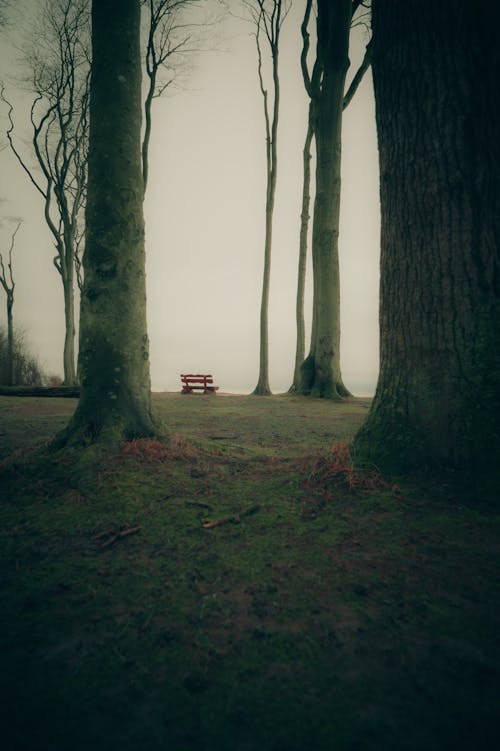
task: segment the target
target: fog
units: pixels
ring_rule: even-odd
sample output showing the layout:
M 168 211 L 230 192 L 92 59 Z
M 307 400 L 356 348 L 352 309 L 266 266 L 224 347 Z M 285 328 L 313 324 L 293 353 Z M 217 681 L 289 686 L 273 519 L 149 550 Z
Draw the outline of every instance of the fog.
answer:
M 212 50 L 196 54 L 187 83 L 154 103 L 149 180 L 145 204 L 148 305 L 152 390 L 180 390 L 180 372 L 211 372 L 222 391 L 245 393 L 254 389 L 258 375 L 259 315 L 264 249 L 265 167 L 265 137 L 262 98 L 258 85 L 255 44 L 247 25 L 235 18 L 225 20 Z M 344 381 L 353 394 L 373 394 L 378 371 L 378 295 L 379 217 L 377 151 L 371 76 L 367 74 L 352 103 L 344 113 L 340 247 L 341 283 L 341 362 Z M 283 29 L 281 56 L 281 103 L 278 151 L 278 176 L 273 241 L 270 305 L 270 382 L 273 392 L 287 391 L 292 379 L 295 351 L 295 305 L 302 178 L 302 148 L 306 126 L 307 102 L 299 67 L 301 3 L 297 1 Z M 53 243 L 44 223 L 42 201 L 7 148 L 0 153 L 0 216 L 23 218 L 14 256 L 16 288 L 14 316 L 48 372 L 62 375 L 62 352 L 64 331 L 62 284 L 52 263 Z M 16 134 L 27 138 L 26 99 L 8 83 L 6 92 L 16 101 Z M 2 41 L 2 79 L 16 69 L 14 48 Z M 351 51 L 351 76 L 361 60 L 365 39 L 361 30 L 356 31 Z M 7 250 L 12 224 L 5 220 L 1 227 L 1 250 Z M 307 324 L 310 328 L 311 272 L 309 264 L 306 300 Z M 0 322 L 5 323 L 5 297 L 0 295 Z M 5 133 L 5 106 L 0 121 Z

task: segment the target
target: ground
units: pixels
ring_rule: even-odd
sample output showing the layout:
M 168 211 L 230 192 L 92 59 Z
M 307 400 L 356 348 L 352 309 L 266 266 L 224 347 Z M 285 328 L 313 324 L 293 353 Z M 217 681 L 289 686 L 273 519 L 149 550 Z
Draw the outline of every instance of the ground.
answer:
M 75 452 L 65 451 L 47 460 L 44 445 L 68 419 L 77 402 L 71 399 L 0 397 L 2 604 L 0 613 L 2 662 L 2 747 L 7 751 L 102 751 L 429 751 L 493 749 L 496 741 L 500 678 L 500 528 L 498 512 L 457 491 L 451 480 L 381 478 L 375 471 L 355 472 L 346 445 L 369 409 L 369 400 L 352 398 L 341 402 L 286 396 L 269 397 L 160 394 L 153 400 L 170 432 L 170 442 L 135 441 L 102 458 L 90 486 L 74 481 Z

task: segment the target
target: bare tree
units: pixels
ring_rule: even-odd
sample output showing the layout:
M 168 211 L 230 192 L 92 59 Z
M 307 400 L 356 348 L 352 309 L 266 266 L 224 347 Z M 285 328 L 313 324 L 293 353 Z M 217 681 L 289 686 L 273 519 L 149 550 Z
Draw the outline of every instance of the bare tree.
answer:
M 7 385 L 14 385 L 14 335 L 13 316 L 14 294 L 15 286 L 12 262 L 12 257 L 15 245 L 15 239 L 22 222 L 18 220 L 16 228 L 12 231 L 9 248 L 7 252 L 5 262 L 2 253 L 0 253 L 0 282 L 6 294 L 7 330 Z
M 63 361 L 65 386 L 76 383 L 75 360 L 75 280 L 80 283 L 80 250 L 83 240 L 83 211 L 85 202 L 87 170 L 88 126 L 88 106 L 90 71 L 88 44 L 89 0 L 47 0 L 40 18 L 41 25 L 37 33 L 37 42 L 26 56 L 30 72 L 30 88 L 34 95 L 30 111 L 31 146 L 28 153 L 14 137 L 14 110 L 2 86 L 1 97 L 8 107 L 9 126 L 7 132 L 10 148 L 31 182 L 43 199 L 45 221 L 53 237 L 56 253 L 53 263 L 62 281 L 64 296 L 65 330 Z
M 342 382 L 340 370 L 340 297 L 338 251 L 340 200 L 341 134 L 342 113 L 351 101 L 370 63 L 372 46 L 367 45 L 364 58 L 346 91 L 345 84 L 348 67 L 349 34 L 352 26 L 366 23 L 367 4 L 357 0 L 318 1 L 316 55 L 311 73 L 308 66 L 309 36 L 308 28 L 313 1 L 307 0 L 301 31 L 303 40 L 301 65 L 305 88 L 310 99 L 307 131 L 303 153 L 304 171 L 299 251 L 299 264 L 296 308 L 297 340 L 293 383 L 290 390 L 322 397 L 337 398 L 350 394 Z M 312 250 L 313 258 L 313 315 L 310 352 L 305 360 L 304 294 L 310 195 L 310 169 L 311 147 L 314 140 L 316 148 L 316 192 L 314 210 Z
M 310 44 L 310 37 L 308 28 L 312 5 L 312 0 L 306 0 L 306 4 L 303 21 L 301 25 L 301 33 L 303 42 L 300 62 L 305 87 L 309 97 L 308 119 L 307 128 L 302 155 L 303 159 L 303 173 L 302 196 L 300 222 L 298 267 L 296 305 L 296 347 L 294 373 L 292 385 L 288 391 L 293 392 L 300 391 L 301 382 L 301 369 L 305 355 L 305 330 L 304 307 L 308 238 L 310 214 L 310 206 L 311 160 L 312 156 L 311 151 L 314 135 L 314 115 L 312 95 L 312 90 L 316 88 L 320 70 L 319 61 L 317 57 L 311 75 L 309 72 L 307 60 Z
M 185 12 L 195 5 L 200 4 L 200 0 L 141 0 L 147 12 L 147 39 L 145 49 L 145 68 L 147 76 L 147 88 L 144 103 L 144 128 L 142 144 L 142 166 L 144 187 L 146 191 L 149 169 L 148 153 L 152 127 L 152 107 L 154 99 L 162 96 L 174 82 L 179 74 L 182 56 L 192 51 L 191 45 L 193 25 L 185 17 Z
M 260 89 L 263 99 L 266 139 L 266 163 L 267 175 L 265 221 L 264 265 L 260 317 L 259 377 L 257 385 L 253 393 L 257 395 L 269 395 L 271 392 L 269 384 L 269 361 L 268 318 L 271 260 L 273 219 L 277 176 L 277 142 L 280 100 L 280 86 L 278 66 L 279 62 L 279 49 L 281 29 L 290 8 L 291 2 L 284 0 L 245 0 L 244 4 L 255 27 L 255 35 L 257 54 L 257 64 Z M 265 84 L 264 63 L 262 45 L 263 40 L 267 47 L 270 55 L 272 86 L 271 103 L 269 99 L 269 91 Z
M 55 446 L 117 443 L 134 437 L 158 435 L 159 429 L 152 415 L 150 389 L 149 346 L 147 334 L 142 164 L 141 159 L 142 80 L 140 38 L 140 0 L 94 0 L 92 7 L 92 79 L 91 83 L 88 194 L 86 210 L 86 247 L 84 257 L 84 281 L 81 299 L 79 370 L 81 377 L 81 391 L 77 409 L 65 431 L 56 438 Z
M 11 5 L 11 0 L 0 0 L 0 26 L 3 26 L 7 24 L 7 13 L 6 13 Z

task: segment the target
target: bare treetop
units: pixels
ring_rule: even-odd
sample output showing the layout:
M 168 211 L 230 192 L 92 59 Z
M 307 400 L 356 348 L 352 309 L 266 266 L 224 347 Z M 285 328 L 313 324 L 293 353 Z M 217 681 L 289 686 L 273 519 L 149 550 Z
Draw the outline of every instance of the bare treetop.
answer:
M 0 26 L 3 26 L 7 24 L 7 12 L 11 4 L 11 0 L 0 0 Z
M 6 257 L 5 264 L 4 262 L 3 255 L 0 251 L 0 283 L 4 289 L 5 293 L 9 296 L 13 291 L 15 287 L 12 264 L 12 256 L 15 245 L 15 241 L 16 235 L 23 221 L 17 218 L 17 225 L 11 235 L 10 245 Z
M 80 284 L 80 251 L 83 240 L 83 214 L 86 198 L 87 152 L 89 125 L 88 111 L 90 79 L 90 0 L 46 0 L 22 49 L 26 71 L 24 82 L 32 97 L 28 119 L 31 138 L 30 145 L 15 132 L 14 106 L 7 97 L 5 87 L 1 87 L 0 98 L 7 106 L 8 127 L 6 133 L 10 148 L 24 172 L 43 199 L 43 210 L 46 223 L 52 235 L 56 251 L 53 261 L 63 283 L 66 331 L 64 349 L 65 384 L 72 384 L 76 380 L 74 346 L 75 335 L 74 312 L 74 277 Z

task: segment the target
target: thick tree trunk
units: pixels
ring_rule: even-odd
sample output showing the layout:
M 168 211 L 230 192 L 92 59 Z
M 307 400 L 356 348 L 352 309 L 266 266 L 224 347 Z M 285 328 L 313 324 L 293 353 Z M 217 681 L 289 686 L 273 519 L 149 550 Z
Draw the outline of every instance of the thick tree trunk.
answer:
M 417 0 L 373 0 L 373 71 L 380 159 L 381 237 L 381 304 L 380 319 L 381 369 L 376 395 L 367 420 L 354 441 L 358 455 L 388 469 L 401 470 L 434 464 L 474 471 L 477 476 L 492 468 L 499 448 L 497 417 L 500 413 L 499 316 L 499 265 L 500 209 L 498 185 L 500 142 L 497 108 L 499 69 L 497 34 L 500 20 L 498 7 L 486 2 Z
M 349 394 L 342 382 L 340 367 L 340 302 L 338 246 L 340 203 L 341 163 L 341 129 L 345 79 L 349 64 L 348 51 L 352 5 L 350 0 L 318 0 L 318 51 L 323 67 L 323 76 L 320 89 L 314 96 L 316 156 L 316 193 L 314 207 L 312 247 L 314 283 L 313 329 L 310 354 L 302 366 L 302 378 L 300 390 L 303 394 L 329 398 L 340 398 Z
M 151 411 L 149 361 L 146 314 L 143 188 L 140 142 L 141 118 L 141 66 L 139 42 L 140 0 L 94 0 L 92 10 L 92 34 L 93 60 L 91 92 L 88 194 L 86 213 L 86 244 L 83 262 L 85 275 L 81 299 L 79 370 L 81 378 L 81 391 L 78 407 L 67 429 L 56 441 L 56 445 L 67 442 L 114 442 L 138 436 L 152 436 L 158 433 Z

